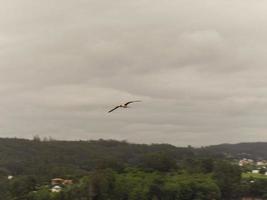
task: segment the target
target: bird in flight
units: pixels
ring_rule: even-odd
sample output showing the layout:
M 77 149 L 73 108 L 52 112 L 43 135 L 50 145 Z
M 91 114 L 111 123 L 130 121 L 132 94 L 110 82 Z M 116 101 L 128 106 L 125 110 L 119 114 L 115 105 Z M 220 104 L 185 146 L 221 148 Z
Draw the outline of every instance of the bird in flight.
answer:
M 137 101 L 131 101 L 127 102 L 124 104 L 119 105 L 108 111 L 108 113 L 110 113 L 119 108 L 129 108 L 129 106 L 128 105 L 135 102 L 142 102 L 139 100 L 135 100 Z

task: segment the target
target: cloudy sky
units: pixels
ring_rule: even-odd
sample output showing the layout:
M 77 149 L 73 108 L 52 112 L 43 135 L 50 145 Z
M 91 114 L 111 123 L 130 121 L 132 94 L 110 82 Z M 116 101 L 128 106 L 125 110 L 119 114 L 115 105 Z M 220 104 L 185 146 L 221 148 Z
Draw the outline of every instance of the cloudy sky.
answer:
M 176 0 L 117 0 L 113 1 L 105 0 L 0 0 L 0 137 L 16 137 L 31 138 L 37 134 L 42 137 L 50 136 L 56 139 L 115 139 L 138 143 L 169 143 L 179 146 L 193 145 L 197 146 L 222 143 L 230 143 L 256 141 L 267 141 L 267 25 L 267 2 L 263 0 Z M 111 114 L 105 113 L 113 106 L 124 101 L 138 99 L 144 102 L 133 105 L 129 110 L 118 110 Z

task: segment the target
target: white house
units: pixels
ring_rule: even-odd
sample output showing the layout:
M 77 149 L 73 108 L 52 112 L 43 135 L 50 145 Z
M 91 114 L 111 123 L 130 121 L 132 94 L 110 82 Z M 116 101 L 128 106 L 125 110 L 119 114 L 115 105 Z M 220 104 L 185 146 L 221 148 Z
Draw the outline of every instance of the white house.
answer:
M 258 174 L 259 172 L 259 170 L 252 170 L 253 175 L 254 174 Z
M 262 161 L 260 161 L 256 162 L 257 167 L 258 166 L 262 166 L 266 164 Z
M 57 186 L 52 187 L 51 192 L 58 192 L 56 193 L 61 192 L 62 188 L 60 186 L 56 185 Z

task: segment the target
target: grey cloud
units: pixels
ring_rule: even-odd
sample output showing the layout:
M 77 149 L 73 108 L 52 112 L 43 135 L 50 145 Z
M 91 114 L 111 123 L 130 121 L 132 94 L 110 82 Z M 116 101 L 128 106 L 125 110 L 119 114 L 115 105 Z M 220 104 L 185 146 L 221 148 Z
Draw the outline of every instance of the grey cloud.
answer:
M 266 27 L 267 15 L 265 10 L 267 3 L 263 1 L 236 0 L 232 1 L 215 0 L 195 1 L 191 0 L 171 1 L 128 1 L 64 0 L 52 1 L 28 0 L 22 1 L 16 0 L 6 1 L 0 0 L 0 112 L 0 137 L 23 137 L 30 138 L 34 135 L 49 136 L 59 139 L 90 139 L 105 138 L 124 139 L 134 142 L 143 142 L 147 143 L 158 142 L 171 143 L 177 145 L 205 145 L 225 142 L 262 141 L 267 139 L 265 120 L 267 114 L 265 110 L 267 100 L 266 57 Z M 129 99 L 140 99 L 144 102 L 132 106 L 129 111 L 119 110 L 111 115 L 106 113 L 111 107 Z

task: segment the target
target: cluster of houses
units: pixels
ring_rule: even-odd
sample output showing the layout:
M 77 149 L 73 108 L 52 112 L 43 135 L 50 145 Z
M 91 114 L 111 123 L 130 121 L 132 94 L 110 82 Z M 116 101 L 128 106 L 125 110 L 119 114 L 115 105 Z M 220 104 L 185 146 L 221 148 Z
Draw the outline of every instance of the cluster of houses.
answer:
M 239 161 L 239 166 L 251 165 L 260 166 L 267 166 L 267 160 L 265 160 L 255 161 L 251 159 L 244 158 L 240 160 Z
M 240 160 L 239 161 L 239 166 L 252 165 L 254 165 L 254 160 L 245 158 L 244 158 Z
M 60 178 L 53 178 L 55 179 L 51 179 L 51 187 L 50 191 L 53 192 L 57 192 L 55 193 L 61 192 L 63 188 L 69 185 L 72 185 L 73 184 L 73 180 Z M 14 176 L 10 175 L 6 178 L 9 180 L 15 179 L 14 178 Z
M 64 187 L 68 185 L 72 185 L 73 183 L 73 181 L 71 180 L 59 178 L 55 178 L 51 180 L 51 184 L 52 188 L 51 187 L 51 192 L 61 192 Z
M 239 166 L 243 167 L 247 166 L 251 166 L 252 168 L 251 173 L 256 174 L 260 173 L 261 168 L 262 169 L 266 169 L 266 170 L 263 171 L 266 171 L 265 174 L 266 176 L 267 174 L 267 164 L 267 160 L 261 160 L 255 161 L 251 159 L 244 158 L 240 160 L 239 161 Z

